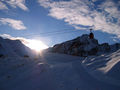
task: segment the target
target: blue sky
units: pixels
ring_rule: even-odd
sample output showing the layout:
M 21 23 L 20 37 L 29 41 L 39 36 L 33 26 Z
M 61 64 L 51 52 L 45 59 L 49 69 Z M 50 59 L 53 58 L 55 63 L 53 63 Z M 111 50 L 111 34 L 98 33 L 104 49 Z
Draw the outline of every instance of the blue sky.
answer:
M 93 28 L 94 30 L 95 38 L 97 38 L 101 44 L 102 43 L 107 42 L 111 44 L 116 42 L 120 42 L 119 38 L 120 36 L 120 0 L 0 0 L 0 35 L 4 37 L 14 38 L 31 39 L 36 39 L 40 40 L 49 46 L 51 46 L 57 43 L 60 43 L 74 38 L 83 34 L 88 34 L 89 32 L 89 28 Z M 53 33 L 48 33 L 48 32 L 52 32 Z

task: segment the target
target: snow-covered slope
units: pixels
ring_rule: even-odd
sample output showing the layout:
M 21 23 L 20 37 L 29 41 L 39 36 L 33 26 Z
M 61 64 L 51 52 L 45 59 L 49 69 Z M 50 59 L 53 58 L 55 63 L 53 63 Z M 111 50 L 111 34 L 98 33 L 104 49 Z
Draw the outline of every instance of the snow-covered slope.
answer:
M 120 85 L 120 50 L 117 51 L 112 53 L 103 54 L 100 56 L 94 56 L 88 57 L 84 60 L 83 60 L 82 64 L 87 71 L 92 75 L 99 80 L 101 80 L 112 84 L 119 85 Z
M 14 40 L 4 39 L 0 38 L 0 90 L 120 90 L 120 50 L 116 50 L 120 48 L 120 44 L 117 44 L 110 46 L 106 43 L 101 45 L 98 44 L 97 40 L 89 40 L 88 36 L 87 35 L 83 35 L 84 38 L 81 41 L 81 38 L 78 38 L 63 44 L 57 45 L 57 50 L 61 53 L 61 49 L 62 51 L 66 50 L 67 47 L 64 49 L 61 48 L 64 46 L 71 46 L 72 44 L 72 48 L 69 50 L 68 48 L 68 52 L 64 51 L 66 52 L 64 53 L 69 54 L 69 51 L 72 51 L 75 55 L 76 50 L 75 49 L 76 47 L 80 49 L 87 51 L 83 53 L 82 54 L 86 55 L 86 53 L 87 52 L 88 57 L 73 56 L 69 55 L 61 54 L 48 52 L 48 50 L 45 51 L 38 54 L 36 54 L 30 49 L 25 46 L 18 40 Z M 101 54 L 96 54 L 92 56 L 89 56 L 89 51 L 93 52 L 97 52 L 92 48 L 96 48 L 96 46 L 99 46 L 99 48 L 97 47 L 100 50 Z M 112 46 L 112 50 L 109 53 L 108 51 Z M 79 41 L 85 43 L 80 44 Z M 29 57 L 27 56 L 23 56 L 25 55 L 29 55 Z M 106 51 L 107 53 L 103 52 Z M 81 45 L 80 47 L 78 46 Z
M 120 85 L 118 85 L 102 81 L 97 80 L 95 77 L 88 73 L 88 69 L 83 68 L 83 63 L 81 63 L 85 60 L 86 61 L 84 57 L 79 57 L 62 54 L 60 54 L 44 52 L 40 54 L 38 59 L 33 59 L 21 57 L 21 58 L 16 57 L 12 57 L 0 58 L 0 90 L 120 90 Z M 106 57 L 107 56 L 103 57 L 106 58 Z M 97 59 L 98 58 L 94 57 L 95 58 Z M 114 66 L 113 64 L 112 68 Z M 85 63 L 84 65 L 86 65 Z M 103 70 L 105 70 L 104 68 Z M 102 79 L 104 79 L 103 77 Z
M 20 40 L 16 40 L 4 39 L 0 37 L 0 54 L 3 55 L 9 56 L 7 55 L 11 56 L 10 55 L 16 56 L 14 55 L 22 56 L 26 55 L 31 56 L 33 56 L 35 52 L 29 48 L 27 47 L 23 44 L 22 44 Z

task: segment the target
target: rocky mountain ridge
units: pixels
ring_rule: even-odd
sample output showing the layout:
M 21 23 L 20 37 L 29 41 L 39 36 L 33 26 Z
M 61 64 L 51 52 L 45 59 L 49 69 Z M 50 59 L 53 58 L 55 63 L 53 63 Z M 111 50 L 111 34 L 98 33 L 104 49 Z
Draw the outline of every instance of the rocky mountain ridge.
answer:
M 120 43 L 115 43 L 117 44 L 110 45 L 107 43 L 99 44 L 97 39 L 93 38 L 95 39 L 90 39 L 88 34 L 83 34 L 83 35 L 72 40 L 67 41 L 59 44 L 54 45 L 53 47 L 49 49 L 50 52 L 59 53 L 67 54 L 71 55 L 80 56 L 86 57 L 91 55 L 95 55 L 108 52 L 115 51 L 119 49 L 120 49 Z

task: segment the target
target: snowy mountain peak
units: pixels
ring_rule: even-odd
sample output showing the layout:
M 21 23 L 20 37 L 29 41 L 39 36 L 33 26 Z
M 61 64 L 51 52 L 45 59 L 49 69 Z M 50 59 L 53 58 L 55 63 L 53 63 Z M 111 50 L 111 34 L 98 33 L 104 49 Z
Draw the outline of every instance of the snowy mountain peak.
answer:
M 63 43 L 54 45 L 50 50 L 52 52 L 62 53 L 67 54 L 78 56 L 83 56 L 85 57 L 90 55 L 94 55 L 107 52 L 114 51 L 118 50 L 120 48 L 120 44 L 109 45 L 108 43 L 99 44 L 97 39 L 93 38 L 94 39 L 89 38 L 89 35 L 87 34 L 83 34 L 83 35 L 72 40 L 64 42 Z M 113 48 L 115 49 L 112 49 Z
M 94 44 L 98 45 L 98 40 L 94 39 L 90 39 L 88 34 L 83 34 L 83 35 L 72 40 L 72 41 L 76 40 L 74 41 L 78 41 L 83 44 Z

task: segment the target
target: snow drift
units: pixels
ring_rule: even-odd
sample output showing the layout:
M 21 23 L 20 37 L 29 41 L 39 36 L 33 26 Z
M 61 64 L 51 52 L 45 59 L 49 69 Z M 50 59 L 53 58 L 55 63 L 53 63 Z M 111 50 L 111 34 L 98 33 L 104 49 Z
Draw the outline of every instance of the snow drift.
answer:
M 117 52 L 113 52 L 102 54 L 98 56 L 90 56 L 83 60 L 82 63 L 83 66 L 91 75 L 99 80 L 105 81 L 105 82 L 113 84 L 118 85 L 120 86 L 120 50 L 115 51 Z

